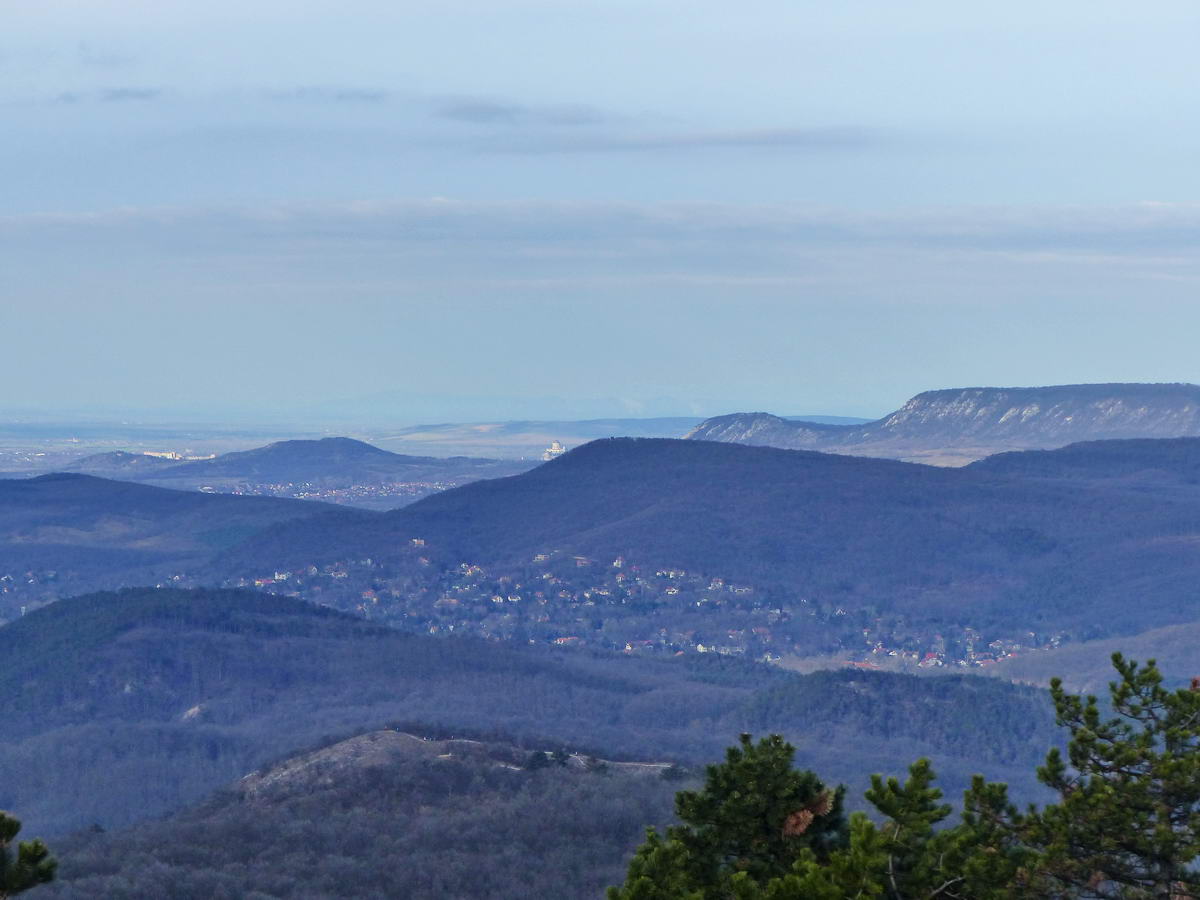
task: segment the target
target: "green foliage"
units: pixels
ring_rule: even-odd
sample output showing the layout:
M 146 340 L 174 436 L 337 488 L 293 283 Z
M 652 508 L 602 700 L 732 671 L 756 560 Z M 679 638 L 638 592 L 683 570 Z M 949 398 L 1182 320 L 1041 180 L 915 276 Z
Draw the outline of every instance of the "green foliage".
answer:
M 625 887 L 609 889 L 612 900 L 655 900 L 669 896 L 732 897 L 741 900 L 835 900 L 851 898 L 974 900 L 1195 900 L 1200 891 L 1200 678 L 1187 689 L 1167 690 L 1153 660 L 1143 667 L 1114 653 L 1112 661 L 1120 679 L 1110 684 L 1110 718 L 1095 697 L 1068 694 L 1056 678 L 1050 689 L 1058 723 L 1071 733 L 1066 755 L 1053 748 L 1036 774 L 1043 784 L 1058 793 L 1058 802 L 1020 812 L 1008 799 L 1006 786 L 976 777 L 965 795 L 961 823 L 943 827 L 951 809 L 934 786 L 934 771 L 926 758 L 911 765 L 907 781 L 875 775 L 865 797 L 883 819 L 878 825 L 861 812 L 851 817 L 848 841 L 785 846 L 771 841 L 778 833 L 773 801 L 783 787 L 752 764 L 748 737 L 730 751 L 725 766 L 710 767 L 705 791 L 677 794 L 677 810 L 685 822 L 704 822 L 702 829 L 671 828 L 665 841 L 653 831 L 634 858 Z M 773 763 L 780 763 L 781 738 L 772 735 L 756 749 L 773 748 Z
M 989 825 L 966 816 L 959 826 L 938 828 L 949 815 L 952 807 L 940 802 L 943 793 L 933 786 L 935 776 L 929 761 L 921 758 L 910 767 L 907 781 L 875 775 L 865 797 L 884 818 L 877 826 L 862 812 L 852 816 L 849 846 L 834 853 L 825 864 L 809 855 L 798 860 L 793 874 L 770 882 L 762 896 L 771 900 L 800 900 L 806 898 L 874 897 L 901 900 L 912 898 L 943 898 L 947 900 L 990 900 L 1004 896 L 1005 887 L 1016 873 L 1024 857 L 1001 847 Z
M 648 828 L 645 841 L 630 862 L 625 885 L 608 889 L 608 900 L 704 900 L 709 895 L 696 885 L 691 868 L 693 861 L 682 841 L 661 836 L 655 828 Z
M 884 818 L 878 825 L 861 812 L 850 817 L 848 839 L 832 846 L 796 845 L 774 860 L 773 872 L 761 865 L 757 873 L 748 866 L 698 889 L 697 897 L 731 897 L 740 900 L 842 900 L 848 898 L 975 900 L 1000 900 L 1027 856 L 1008 847 L 985 820 L 968 818 L 953 828 L 939 828 L 952 809 L 940 801 L 943 793 L 933 785 L 935 775 L 928 760 L 914 762 L 906 782 L 874 775 L 866 798 Z M 612 900 L 650 900 L 678 896 L 681 877 L 697 869 L 693 855 L 713 852 L 709 847 L 687 847 L 682 840 L 664 840 L 652 831 L 631 865 L 625 887 L 609 891 Z M 681 881 L 686 890 L 697 890 L 695 877 Z M 751 796 L 750 783 L 743 783 L 738 793 Z M 728 768 L 726 774 L 734 778 L 749 774 Z
M 786 873 L 801 852 L 823 861 L 846 840 L 846 823 L 842 807 L 844 788 L 828 789 L 812 772 L 793 769 L 794 748 L 776 734 L 754 743 L 749 734 L 743 734 L 738 745 L 727 750 L 725 763 L 708 766 L 704 788 L 680 792 L 676 798 L 676 811 L 683 824 L 669 827 L 665 839 L 652 831 L 633 859 L 625 886 L 609 890 L 610 900 L 655 900 L 660 897 L 724 897 L 735 881 L 760 885 Z
M 1071 734 L 1065 760 L 1059 750 L 1051 750 L 1038 778 L 1059 794 L 1058 802 L 1022 815 L 1011 813 L 998 819 L 1012 839 L 1038 853 L 1038 866 L 1026 882 L 1031 896 L 1178 900 L 1200 896 L 1200 876 L 1194 864 L 1200 853 L 1200 684 L 1187 689 L 1167 690 L 1153 659 L 1143 667 L 1117 653 L 1112 660 L 1120 679 L 1110 684 L 1110 706 L 1116 716 L 1106 717 L 1095 697 L 1068 694 L 1057 679 L 1050 688 L 1058 720 Z
M 18 843 L 15 858 L 11 846 L 22 828 L 20 821 L 0 810 L 0 900 L 52 881 L 56 875 L 57 862 L 41 840 L 25 841 Z

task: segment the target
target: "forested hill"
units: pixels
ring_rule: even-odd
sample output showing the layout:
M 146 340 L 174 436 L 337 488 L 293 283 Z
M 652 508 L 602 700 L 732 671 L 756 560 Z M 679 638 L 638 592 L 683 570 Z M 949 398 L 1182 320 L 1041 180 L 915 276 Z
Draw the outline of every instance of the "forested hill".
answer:
M 858 785 L 869 771 L 898 769 L 917 755 L 936 755 L 951 787 L 959 785 L 981 764 L 1027 788 L 1031 766 L 1052 739 L 1049 707 L 1042 693 L 968 676 L 931 679 L 859 671 L 796 676 L 772 667 L 716 656 L 656 660 L 395 632 L 297 601 L 248 591 L 188 591 L 143 589 L 63 600 L 0 629 L 0 771 L 21 775 L 0 780 L 0 808 L 17 810 L 31 833 L 54 833 L 95 823 L 111 828 L 177 808 L 277 757 L 295 753 L 321 739 L 396 724 L 430 738 L 497 735 L 526 748 L 565 748 L 608 758 L 697 762 L 714 756 L 743 730 L 780 731 L 797 743 L 801 762 Z
M 753 557 L 752 565 L 785 561 L 791 554 L 789 545 L 801 518 L 835 498 L 845 519 L 853 518 L 855 510 L 903 493 L 910 501 L 917 496 L 938 497 L 966 482 L 961 473 L 899 463 L 819 454 L 662 439 L 611 439 L 595 441 L 523 476 L 471 485 L 433 497 L 355 527 L 323 522 L 316 528 L 277 529 L 235 550 L 239 557 L 269 559 L 290 549 L 293 562 L 322 551 L 333 555 L 356 547 L 371 555 L 415 536 L 447 548 L 447 552 L 486 562 L 519 561 L 545 549 L 562 548 L 584 553 L 616 554 L 636 549 L 638 556 L 664 559 L 684 552 L 679 564 L 707 558 Z
M 1029 478 L 1124 482 L 1130 486 L 1168 486 L 1180 489 L 1200 489 L 1200 438 L 1141 439 L 1083 442 L 1052 450 L 1002 453 L 971 464 L 969 468 L 981 473 Z
M 193 900 L 221 897 L 347 897 L 349 870 L 355 896 L 437 900 L 444 898 L 544 898 L 593 900 L 624 877 L 624 861 L 650 824 L 664 825 L 671 821 L 674 793 L 689 781 L 661 778 L 662 766 L 565 755 L 530 769 L 531 750 L 495 742 L 426 740 L 389 729 L 357 736 L 280 763 L 233 783 L 198 808 L 121 833 L 85 833 L 54 843 L 62 864 L 59 880 L 41 892 L 44 898 L 115 898 L 170 897 Z
M 529 461 L 466 457 L 439 458 L 398 454 L 348 437 L 331 437 L 314 440 L 288 440 L 245 451 L 228 452 L 210 459 L 179 461 L 117 451 L 85 457 L 68 466 L 70 471 L 193 490 L 203 487 L 220 491 L 251 488 L 262 490 L 273 485 L 277 490 L 289 485 L 311 491 L 396 484 L 450 486 L 482 478 L 501 477 L 526 471 L 536 463 Z
M 245 498 L 199 494 L 106 479 L 81 474 L 59 473 L 24 479 L 0 479 L 0 528 L 19 528 L 23 541 L 37 543 L 37 537 L 30 529 L 47 528 L 73 529 L 80 540 L 90 536 L 100 545 L 124 530 L 113 528 L 111 534 L 89 532 L 88 526 L 105 517 L 130 517 L 128 521 L 132 526 L 134 517 L 160 521 L 173 517 L 184 520 L 175 524 L 184 525 L 226 520 L 239 514 L 248 519 L 279 520 L 320 512 L 322 507 L 272 498 Z M 196 534 L 194 528 L 172 527 L 151 543 L 191 546 Z M 157 533 L 158 529 L 151 526 L 145 534 Z
M 123 480 L 136 480 L 140 477 L 180 465 L 179 461 L 168 457 L 156 456 L 142 453 L 117 450 L 88 455 L 62 467 L 62 472 Z
M 195 565 L 268 525 L 318 514 L 335 507 L 280 499 L 200 494 L 103 479 L 77 474 L 56 474 L 27 479 L 0 480 L 0 575 L 5 590 L 0 600 L 0 622 L 11 616 L 19 605 L 112 585 L 153 583 L 187 565 Z
M 1098 629 L 1096 635 L 1135 631 L 1181 620 L 1200 568 L 1187 540 L 1200 529 L 1200 507 L 1168 493 L 1136 494 L 1098 481 L 1084 484 L 995 475 L 985 469 L 947 469 L 882 460 L 691 441 L 617 439 L 593 442 L 523 476 L 466 486 L 370 521 L 300 523 L 267 530 L 223 557 L 223 572 L 245 574 L 266 563 L 292 567 L 357 556 L 386 559 L 415 538 L 426 541 L 426 555 L 447 565 L 527 566 L 536 555 L 556 552 L 607 561 L 621 555 L 655 567 L 674 567 L 743 581 L 777 594 L 792 609 L 802 598 L 903 614 L 915 621 L 1021 625 L 1038 631 L 1066 626 Z
M 494 469 L 503 474 L 521 471 L 529 467 L 518 462 L 468 457 L 438 458 L 397 454 L 351 438 L 332 437 L 316 440 L 292 440 L 274 443 L 254 450 L 226 453 L 213 459 L 181 463 L 170 470 L 169 476 L 175 478 L 234 478 L 258 480 L 299 481 L 338 480 L 349 483 L 363 483 L 387 479 L 400 480 L 422 477 L 433 478 L 472 469 L 486 471 Z M 168 472 L 159 472 L 156 477 L 166 477 Z
M 764 413 L 739 413 L 708 419 L 687 435 L 693 439 L 951 463 L 960 463 L 1005 450 L 1060 447 L 1076 441 L 1200 436 L 1200 386 L 1188 384 L 1085 384 L 1029 388 L 969 388 L 929 391 L 916 395 L 898 410 L 874 422 L 859 426 L 821 426 L 787 420 Z

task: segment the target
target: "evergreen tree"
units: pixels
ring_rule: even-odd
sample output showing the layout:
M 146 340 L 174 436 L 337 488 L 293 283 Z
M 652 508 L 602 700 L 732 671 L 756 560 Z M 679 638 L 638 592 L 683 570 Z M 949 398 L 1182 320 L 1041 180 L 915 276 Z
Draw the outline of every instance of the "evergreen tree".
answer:
M 20 821 L 0 810 L 0 900 L 7 898 L 53 880 L 58 863 L 50 854 L 44 843 L 39 840 L 22 842 L 17 846 L 15 859 L 12 852 L 12 844 L 21 830 Z
M 866 797 L 885 818 L 878 826 L 862 812 L 851 817 L 848 846 L 834 850 L 824 863 L 808 851 L 803 851 L 790 875 L 770 880 L 762 889 L 735 882 L 735 896 L 742 900 L 841 900 L 845 898 L 885 898 L 889 900 L 999 900 L 1025 858 L 1004 846 L 1005 842 L 979 821 L 965 816 L 962 824 L 949 828 L 937 828 L 951 812 L 951 806 L 941 803 L 942 792 L 933 786 L 935 776 L 929 761 L 922 758 L 912 765 L 906 781 L 874 775 Z
M 669 898 L 712 898 L 728 896 L 735 884 L 753 888 L 788 873 L 803 851 L 822 862 L 846 842 L 846 822 L 842 808 L 844 788 L 828 789 L 812 772 L 793 769 L 794 748 L 776 734 L 754 743 L 749 734 L 743 734 L 738 745 L 728 749 L 724 764 L 707 766 L 705 787 L 698 791 L 682 791 L 676 795 L 676 812 L 683 824 L 668 828 L 665 839 L 652 829 L 632 860 L 625 885 L 609 890 L 610 900 L 665 900 Z
M 1056 748 L 1037 772 L 1040 780 L 1059 794 L 1059 802 L 1022 815 L 995 807 L 992 819 L 1014 844 L 1021 844 L 1038 855 L 1037 864 L 1019 884 L 1020 896 L 1138 900 L 1183 900 L 1200 897 L 1200 875 L 1194 863 L 1200 854 L 1200 683 L 1194 680 L 1190 689 L 1167 690 L 1153 659 L 1143 667 L 1114 653 L 1113 664 L 1121 679 L 1110 684 L 1112 718 L 1103 717 L 1098 699 L 1068 694 L 1056 678 L 1050 689 L 1058 721 L 1071 732 L 1065 760 Z
M 1006 787 L 976 777 L 965 795 L 961 824 L 939 828 L 949 814 L 927 759 L 915 762 L 905 783 L 875 775 L 866 796 L 883 818 L 878 825 L 862 814 L 852 816 L 846 840 L 839 792 L 828 793 L 811 773 L 791 770 L 792 749 L 776 734 L 753 745 L 745 734 L 722 766 L 710 766 L 704 791 L 678 793 L 675 808 L 684 825 L 670 828 L 665 840 L 652 830 L 631 864 L 626 885 L 609 890 L 612 900 L 731 897 L 740 900 L 838 900 L 849 897 L 894 900 L 1200 900 L 1200 678 L 1189 689 L 1167 690 L 1153 659 L 1143 667 L 1114 653 L 1113 664 L 1120 678 L 1110 684 L 1111 717 L 1104 717 L 1097 697 L 1071 695 L 1056 678 L 1050 687 L 1057 720 L 1070 734 L 1066 756 L 1052 748 L 1037 777 L 1060 796 L 1057 803 L 1021 812 L 1008 800 Z

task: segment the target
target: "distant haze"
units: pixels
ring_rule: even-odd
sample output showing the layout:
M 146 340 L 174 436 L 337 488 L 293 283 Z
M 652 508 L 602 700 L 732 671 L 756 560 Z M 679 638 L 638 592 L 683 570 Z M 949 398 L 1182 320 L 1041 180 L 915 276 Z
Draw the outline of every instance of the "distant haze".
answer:
M 0 413 L 309 421 L 384 417 L 401 423 L 632 416 L 701 416 L 748 410 L 876 417 L 920 391 L 946 386 L 1200 381 L 1194 335 L 1200 332 L 1200 198 L 1194 89 L 1200 6 L 1180 0 L 981 4 L 928 0 L 909 4 L 590 0 L 372 0 L 234 3 L 57 0 L 8 8 L 0 41 L 0 105 L 7 128 L 0 149 L 0 326 L 7 339 L 0 361 Z

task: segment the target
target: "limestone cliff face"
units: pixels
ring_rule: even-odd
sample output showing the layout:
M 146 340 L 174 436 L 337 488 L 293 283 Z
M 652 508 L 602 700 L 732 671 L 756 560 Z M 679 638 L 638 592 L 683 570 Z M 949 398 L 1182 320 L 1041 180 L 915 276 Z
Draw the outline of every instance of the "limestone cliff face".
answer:
M 873 424 L 878 433 L 919 438 L 935 433 L 948 439 L 999 438 L 1042 444 L 1064 443 L 1081 440 L 1144 437 L 1176 437 L 1200 435 L 1200 386 L 1181 384 L 1147 385 L 1131 384 L 1075 385 L 1038 388 L 977 388 L 926 392 L 916 396 L 896 412 Z
M 810 422 L 791 421 L 768 413 L 758 412 L 754 413 L 737 413 L 708 419 L 687 434 L 685 438 L 764 446 L 785 447 L 791 449 L 819 449 L 832 436 L 856 430 L 855 426 L 824 425 Z
M 969 388 L 931 391 L 916 395 L 899 410 L 875 422 L 859 426 L 834 426 L 790 421 L 765 413 L 740 413 L 707 420 L 686 436 L 692 439 L 935 461 L 937 453 L 949 451 L 946 461 L 961 462 L 1003 450 L 1059 447 L 1078 441 L 1129 438 L 1164 438 L 1200 436 L 1200 386 L 1185 384 L 1096 384 L 1024 388 Z

